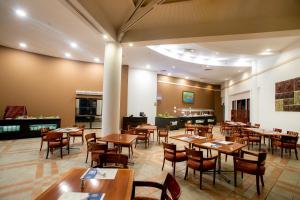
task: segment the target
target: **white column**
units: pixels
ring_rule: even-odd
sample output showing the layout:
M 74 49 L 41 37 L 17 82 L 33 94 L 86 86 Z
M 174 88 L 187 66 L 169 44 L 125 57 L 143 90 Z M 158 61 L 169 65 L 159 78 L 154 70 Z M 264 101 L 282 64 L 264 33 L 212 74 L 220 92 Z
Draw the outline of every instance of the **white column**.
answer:
M 104 64 L 103 85 L 103 102 L 102 125 L 102 134 L 105 135 L 112 133 L 119 133 L 120 117 L 120 104 L 121 82 L 122 58 L 122 48 L 120 44 L 115 42 L 107 42 L 105 46 Z

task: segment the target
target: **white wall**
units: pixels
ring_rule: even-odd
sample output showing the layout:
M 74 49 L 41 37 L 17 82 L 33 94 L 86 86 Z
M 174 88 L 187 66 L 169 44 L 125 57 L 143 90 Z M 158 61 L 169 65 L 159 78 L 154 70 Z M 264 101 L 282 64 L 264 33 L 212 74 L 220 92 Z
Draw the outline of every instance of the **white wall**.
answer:
M 298 43 L 288 49 L 280 54 L 263 59 L 258 60 L 253 64 L 251 72 L 235 78 L 223 84 L 223 99 L 229 99 L 225 104 L 225 120 L 230 120 L 231 98 L 236 94 L 250 91 L 250 116 L 251 122 L 255 122 L 260 123 L 262 127 L 268 129 L 277 128 L 281 128 L 285 131 L 292 130 L 300 132 L 300 112 L 275 112 L 275 83 L 293 78 L 300 77 L 300 44 Z
M 132 114 L 138 117 L 140 112 L 144 112 L 148 118 L 148 123 L 155 124 L 156 108 L 157 86 L 157 74 L 154 72 L 143 70 L 130 68 L 128 76 L 128 103 L 127 114 L 128 116 Z

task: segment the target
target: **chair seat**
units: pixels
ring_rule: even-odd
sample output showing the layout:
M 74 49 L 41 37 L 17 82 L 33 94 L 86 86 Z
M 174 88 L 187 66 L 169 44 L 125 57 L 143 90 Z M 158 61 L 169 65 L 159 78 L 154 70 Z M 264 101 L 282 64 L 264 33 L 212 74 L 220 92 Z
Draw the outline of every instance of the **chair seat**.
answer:
M 146 197 L 135 197 L 134 200 L 160 200 L 156 198 Z
M 192 128 L 186 128 L 186 131 L 194 131 L 196 129 Z
M 161 137 L 167 137 L 168 135 L 168 133 L 166 132 L 160 132 L 159 135 Z
M 212 160 L 204 160 L 203 163 L 203 169 L 204 171 L 211 170 L 215 168 L 215 162 Z M 198 161 L 188 160 L 187 163 L 188 167 L 192 168 L 193 169 L 200 169 L 200 162 Z M 196 160 L 200 160 L 200 158 L 199 158 Z
M 138 135 L 137 138 L 139 140 L 146 140 L 148 137 L 145 135 Z
M 174 161 L 175 160 L 177 162 L 179 162 L 187 160 L 187 157 L 185 152 L 176 152 L 176 157 L 174 160 L 174 155 L 171 153 L 167 153 L 165 154 L 165 158 L 170 161 Z
M 62 141 L 62 145 L 59 141 L 56 142 L 52 141 L 54 142 L 49 142 L 49 146 L 50 148 L 54 148 L 62 146 L 65 146 L 69 144 L 69 143 L 68 139 L 63 139 Z
M 291 143 L 283 143 L 280 141 L 275 141 L 274 144 L 276 146 L 286 148 L 296 148 L 296 145 Z
M 257 173 L 257 164 L 253 163 L 250 163 L 241 161 L 237 161 L 236 166 L 236 170 L 246 172 L 246 173 L 256 175 Z M 263 175 L 265 172 L 265 168 L 266 167 L 262 166 L 258 169 L 258 173 L 261 175 Z
M 71 136 L 82 136 L 84 134 L 80 131 L 76 132 L 75 132 L 68 134 Z
M 96 150 L 91 152 L 92 160 L 95 160 L 93 161 L 98 160 L 99 160 L 99 156 L 100 154 L 104 154 L 105 152 L 102 150 Z M 112 151 L 112 149 L 108 149 L 107 152 L 107 154 L 115 154 L 116 152 L 117 151 Z

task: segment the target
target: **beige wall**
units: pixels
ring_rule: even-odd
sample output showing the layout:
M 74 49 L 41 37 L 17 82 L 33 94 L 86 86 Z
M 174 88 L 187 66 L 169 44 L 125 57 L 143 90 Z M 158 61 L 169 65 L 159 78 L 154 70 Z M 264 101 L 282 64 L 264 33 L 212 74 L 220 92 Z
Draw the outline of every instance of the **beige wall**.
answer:
M 185 80 L 177 78 L 160 75 L 158 75 L 158 82 L 157 86 L 158 96 L 159 97 L 163 98 L 157 102 L 157 114 L 162 114 L 166 112 L 171 115 L 178 115 L 179 113 L 174 114 L 173 109 L 175 105 L 178 108 L 189 108 L 214 109 L 218 121 L 222 120 L 221 98 L 220 85 L 214 85 L 193 81 Z M 182 102 L 182 91 L 190 91 L 195 93 L 195 102 L 192 104 L 186 104 Z
M 75 90 L 98 91 L 102 91 L 103 83 L 103 65 L 91 63 L 67 60 L 25 52 L 0 46 L 0 115 L 3 116 L 4 109 L 8 105 L 25 105 L 29 115 L 34 116 L 45 115 L 59 115 L 62 119 L 62 126 L 69 126 L 74 124 L 75 116 Z M 128 68 L 127 66 L 122 69 L 122 101 L 127 100 Z M 121 102 L 121 115 L 127 112 L 127 102 Z

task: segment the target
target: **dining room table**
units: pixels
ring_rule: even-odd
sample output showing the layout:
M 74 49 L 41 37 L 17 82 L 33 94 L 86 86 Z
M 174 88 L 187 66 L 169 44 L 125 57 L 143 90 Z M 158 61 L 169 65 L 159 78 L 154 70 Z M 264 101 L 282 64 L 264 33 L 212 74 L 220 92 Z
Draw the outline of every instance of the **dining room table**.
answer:
M 103 137 L 97 138 L 98 141 L 108 142 L 117 145 L 118 149 L 119 154 L 120 152 L 121 145 L 132 145 L 135 140 L 136 140 L 138 136 L 137 135 L 129 134 L 111 133 L 112 134 L 107 134 L 107 135 Z M 130 155 L 129 156 L 130 158 Z
M 56 182 L 38 196 L 35 200 L 56 200 L 60 198 L 64 193 L 100 193 L 104 194 L 104 200 L 131 200 L 131 195 L 133 184 L 134 174 L 134 170 L 130 169 L 117 169 L 117 171 L 114 178 L 110 179 L 105 178 L 101 179 L 95 179 L 83 180 L 81 175 L 84 175 L 87 170 L 86 168 L 73 168 L 67 172 Z
M 148 124 L 140 124 L 142 125 L 137 125 L 139 126 L 135 127 L 135 130 L 147 130 L 148 132 L 153 134 L 153 141 L 154 139 L 154 131 L 157 130 L 157 126 Z
M 197 142 L 206 141 L 207 138 L 203 136 L 194 135 L 188 134 L 179 134 L 181 135 L 170 136 L 170 138 L 176 140 L 187 143 L 189 144 L 189 148 L 191 148 L 193 143 Z

